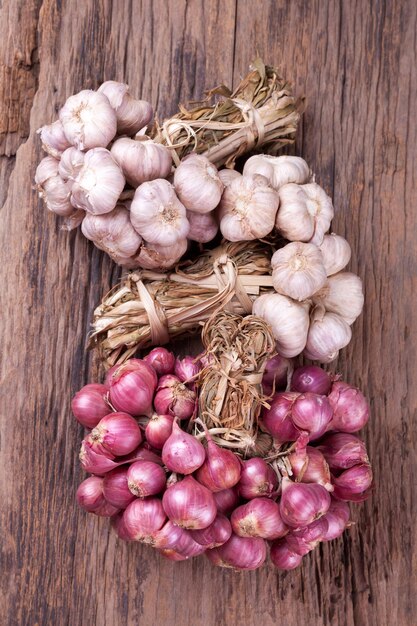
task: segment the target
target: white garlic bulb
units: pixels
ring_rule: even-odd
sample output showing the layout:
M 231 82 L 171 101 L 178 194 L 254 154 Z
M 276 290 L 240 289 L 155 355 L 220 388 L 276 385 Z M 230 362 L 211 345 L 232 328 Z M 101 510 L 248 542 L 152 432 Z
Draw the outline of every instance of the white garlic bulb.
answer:
M 327 283 L 319 293 L 314 296 L 314 301 L 320 303 L 328 311 L 336 313 L 344 319 L 350 326 L 362 312 L 364 301 L 364 296 L 360 277 L 350 272 L 340 272 L 329 277 Z
M 215 209 L 220 201 L 224 187 L 222 182 L 219 177 L 217 169 L 207 158 L 201 155 L 191 154 L 181 161 L 174 174 L 174 185 L 176 193 L 181 201 L 187 209 L 196 213 L 207 213 Z
M 86 214 L 85 210 L 77 209 L 73 209 L 72 213 L 64 218 L 60 226 L 60 230 L 69 231 L 76 229 L 82 222 Z
M 35 174 L 35 181 L 37 188 L 40 193 L 42 192 L 42 186 L 48 179 L 58 175 L 59 161 L 55 158 L 51 156 L 47 156 L 42 159 L 38 165 Z
M 261 154 L 250 157 L 246 162 L 243 171 L 243 175 L 261 174 L 267 178 L 273 188 L 277 190 L 284 185 L 288 183 L 293 183 L 304 184 L 311 180 L 312 173 L 305 160 L 300 157 L 284 155 L 282 156 L 274 156 Z
M 187 238 L 190 226 L 186 216 L 186 209 L 176 196 L 173 186 L 166 179 L 158 179 L 141 184 L 136 190 L 130 209 L 131 221 L 135 229 L 148 243 L 163 246 L 169 246 Z
M 264 237 L 270 233 L 273 228 L 279 200 L 277 192 L 270 186 L 266 178 L 260 175 L 243 176 L 234 180 L 225 188 L 219 205 L 218 212 L 220 220 L 220 229 L 224 237 L 232 242 L 253 240 Z
M 223 168 L 225 169 L 218 170 L 218 175 L 220 179 L 224 186 L 225 187 L 229 185 L 234 180 L 238 178 L 241 178 L 242 176 L 238 171 L 228 168 Z
M 43 148 L 47 153 L 56 158 L 59 158 L 64 151 L 72 145 L 70 143 L 65 135 L 63 127 L 59 119 L 52 123 L 52 124 L 41 127 L 37 132 L 40 136 Z
M 131 186 L 136 187 L 145 182 L 161 178 L 165 178 L 169 175 L 172 165 L 172 159 L 170 151 L 164 145 L 155 143 L 151 140 L 134 140 L 127 138 L 120 138 L 114 142 L 111 148 L 111 153 L 116 162 L 119 164 L 125 176 L 127 181 Z
M 139 266 L 145 269 L 154 270 L 160 270 L 172 268 L 181 258 L 187 250 L 188 244 L 187 240 L 184 238 L 169 246 L 165 246 L 153 245 L 146 243 L 142 246 L 139 254 L 135 259 L 136 263 L 136 267 Z
M 84 164 L 80 170 L 76 179 L 72 186 L 72 191 L 71 200 L 74 206 L 94 214 L 103 214 L 112 211 L 115 207 L 125 184 L 125 179 L 119 167 L 108 150 L 104 148 L 95 148 L 85 153 Z
M 206 243 L 214 239 L 218 232 L 218 223 L 215 216 L 215 212 L 213 211 L 204 214 L 192 212 L 187 210 L 186 215 L 190 225 L 190 229 L 188 235 L 188 239 L 202 243 Z
M 84 163 L 85 153 L 81 151 L 74 147 L 70 147 L 63 152 L 59 163 L 58 170 L 61 177 L 64 181 L 74 181 L 77 177 Z
M 285 296 L 275 293 L 262 294 L 254 300 L 252 313 L 262 318 L 271 326 L 274 336 L 277 341 L 277 350 L 280 355 L 287 358 L 291 358 L 300 354 L 303 350 L 306 344 L 309 325 L 309 307 L 307 303 L 298 303 Z
M 60 177 L 58 171 L 59 162 L 51 156 L 43 158 L 37 168 L 35 175 L 35 182 L 39 195 L 45 202 L 47 209 L 61 216 L 69 216 L 74 212 L 74 208 L 70 202 L 71 186 Z
M 132 226 L 130 219 L 129 212 L 124 205 L 118 204 L 114 210 L 109 213 L 101 215 L 86 214 L 81 226 L 81 230 L 86 238 L 94 242 L 97 247 L 104 251 L 117 261 L 121 258 L 132 257 L 138 254 L 142 239 Z
M 306 346 L 304 353 L 307 358 L 325 363 L 331 362 L 337 358 L 340 349 L 344 348 L 350 341 L 352 334 L 351 329 L 347 322 L 341 317 L 334 313 L 325 311 L 323 307 L 319 306 L 314 309 L 311 317 Z
M 271 259 L 272 273 L 272 279 L 274 287 L 277 292 L 299 301 L 305 300 L 321 289 L 325 285 L 327 278 L 326 272 L 324 267 L 320 250 L 313 244 L 298 242 L 292 242 L 275 252 Z
M 319 247 L 322 253 L 323 261 L 327 275 L 330 276 L 344 269 L 349 262 L 351 257 L 351 249 L 349 243 L 342 237 L 333 233 L 328 235 L 324 235 L 323 241 Z
M 117 125 L 116 113 L 111 106 L 109 100 L 104 94 L 89 90 L 84 90 L 68 98 L 66 102 L 59 112 L 59 118 L 62 124 L 65 135 L 70 143 L 81 150 L 86 150 L 97 147 L 106 147 L 116 135 Z
M 322 243 L 325 233 L 329 230 L 331 222 L 334 216 L 334 210 L 332 200 L 318 184 L 314 183 L 309 183 L 302 186 L 307 196 L 306 206 L 309 213 L 314 218 L 314 234 L 310 240 L 314 244 L 319 245 Z
M 98 92 L 104 94 L 108 99 L 113 109 L 115 110 L 117 119 L 117 130 L 118 134 L 125 134 L 131 136 L 135 134 L 149 124 L 153 116 L 153 109 L 151 104 L 147 101 L 134 99 L 130 94 L 128 85 L 114 81 L 106 81 L 99 87 Z

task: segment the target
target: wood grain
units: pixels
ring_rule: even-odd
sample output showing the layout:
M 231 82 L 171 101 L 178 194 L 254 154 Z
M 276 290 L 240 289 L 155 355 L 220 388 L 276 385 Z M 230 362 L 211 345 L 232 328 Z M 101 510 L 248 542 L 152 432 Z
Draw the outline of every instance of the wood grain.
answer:
M 300 625 L 408 626 L 417 622 L 415 484 L 417 427 L 415 295 L 417 291 L 415 233 L 416 229 L 417 129 L 415 121 L 417 8 L 414 0 L 358 1 L 311 0 L 244 1 L 220 0 L 133 1 L 3 0 L 0 11 L 0 242 L 2 347 L 0 363 L 1 405 L 1 624 L 37 626 L 202 625 Z M 196 97 L 215 83 L 237 81 L 256 52 L 279 67 L 309 99 L 296 150 L 314 167 L 319 182 L 332 194 L 337 211 L 333 228 L 351 241 L 353 252 L 352 268 L 363 278 L 367 297 L 364 314 L 354 326 L 354 339 L 339 360 L 338 371 L 366 391 L 371 400 L 373 417 L 365 433 L 376 475 L 372 499 L 353 513 L 356 524 L 344 537 L 315 551 L 296 572 L 281 574 L 269 566 L 258 572 L 240 575 L 214 568 L 204 559 L 176 564 L 161 560 L 154 552 L 140 545 L 123 545 L 109 530 L 108 522 L 84 514 L 74 505 L 75 490 L 82 477 L 76 458 L 82 432 L 70 415 L 69 404 L 72 393 L 98 373 L 84 347 L 94 305 L 119 274 L 107 258 L 78 234 L 61 232 L 53 215 L 46 214 L 31 187 L 34 169 L 41 152 L 35 129 L 53 120 L 67 96 L 84 87 L 96 87 L 105 79 L 126 80 L 133 92 L 151 100 L 161 117 L 174 111 L 178 101 Z

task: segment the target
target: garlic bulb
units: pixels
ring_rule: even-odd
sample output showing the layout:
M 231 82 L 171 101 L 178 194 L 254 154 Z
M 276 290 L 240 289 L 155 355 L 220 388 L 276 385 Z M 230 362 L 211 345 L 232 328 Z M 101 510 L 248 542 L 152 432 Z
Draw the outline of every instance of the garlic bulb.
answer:
M 111 153 L 116 162 L 119 164 L 129 184 L 136 187 L 145 182 L 160 178 L 165 178 L 170 174 L 172 163 L 171 152 L 164 145 L 155 143 L 151 140 L 134 140 L 127 138 L 121 138 L 115 141 L 111 149 Z
M 248 159 L 243 170 L 243 175 L 261 174 L 267 178 L 273 188 L 277 190 L 284 185 L 288 183 L 296 183 L 301 184 L 306 183 L 312 179 L 312 173 L 305 160 L 300 157 L 284 155 L 282 156 L 273 156 L 262 154 L 255 155 Z
M 58 175 L 59 161 L 51 156 L 47 156 L 42 159 L 38 165 L 35 174 L 35 180 L 36 186 L 41 195 L 43 184 L 49 179 L 53 177 Z
M 69 180 L 74 181 L 77 177 L 84 163 L 85 153 L 81 151 L 74 147 L 70 147 L 64 151 L 61 157 L 58 168 L 59 173 L 61 177 L 65 182 Z
M 329 230 L 331 222 L 334 216 L 334 210 L 332 200 L 318 184 L 314 183 L 311 183 L 303 185 L 303 189 L 307 196 L 306 206 L 308 211 L 314 220 L 314 234 L 310 241 L 318 246 L 322 243 L 325 233 Z
M 62 124 L 65 135 L 70 143 L 81 150 L 86 150 L 97 147 L 106 147 L 116 134 L 117 126 L 116 114 L 105 95 L 91 90 L 84 90 L 68 98 L 66 102 L 59 112 L 59 118 Z
M 218 232 L 218 225 L 214 211 L 204 214 L 192 212 L 187 210 L 186 215 L 190 225 L 190 229 L 188 235 L 188 239 L 202 243 L 206 243 L 214 239 Z
M 181 201 L 187 209 L 196 213 L 207 213 L 215 209 L 220 201 L 224 187 L 222 182 L 219 177 L 217 169 L 207 158 L 201 155 L 191 154 L 183 159 L 175 171 L 174 176 L 174 185 L 176 193 Z
M 41 127 L 37 132 L 40 136 L 43 148 L 47 153 L 56 158 L 59 158 L 63 152 L 71 145 L 64 133 L 64 129 L 59 119 L 52 123 L 52 124 Z
M 110 212 L 114 209 L 125 184 L 125 179 L 119 167 L 108 150 L 104 148 L 95 148 L 85 153 L 84 164 L 80 170 L 76 179 L 72 186 L 72 191 L 71 200 L 74 206 L 94 214 L 101 214 Z
M 131 206 L 131 221 L 136 231 L 149 243 L 164 246 L 169 246 L 187 238 L 190 226 L 186 216 L 186 210 L 175 194 L 173 186 L 167 181 L 163 179 L 158 179 L 144 183 L 137 188 Z
M 74 208 L 70 202 L 71 186 L 60 177 L 58 171 L 59 162 L 51 156 L 43 158 L 37 168 L 35 175 L 35 182 L 39 195 L 44 201 L 49 210 L 61 216 L 69 216 L 74 212 Z
M 252 240 L 264 237 L 270 233 L 273 228 L 279 200 L 277 192 L 270 186 L 266 178 L 260 175 L 244 176 L 235 179 L 224 190 L 219 206 L 220 229 L 224 237 L 232 242 Z
M 108 99 L 113 109 L 115 110 L 117 119 L 117 130 L 118 134 L 125 134 L 131 136 L 135 134 L 149 124 L 153 116 L 153 109 L 151 104 L 147 101 L 134 99 L 128 92 L 129 88 L 127 84 L 121 83 L 114 81 L 106 81 L 99 87 L 98 92 L 104 94 Z
M 64 218 L 61 224 L 60 229 L 66 231 L 70 231 L 76 229 L 82 222 L 86 214 L 85 210 L 73 209 L 72 213 Z
M 292 242 L 275 252 L 271 260 L 271 265 L 273 269 L 272 275 L 272 279 L 274 287 L 277 292 L 299 301 L 305 300 L 321 289 L 326 282 L 327 278 L 326 272 L 324 267 L 320 250 L 313 244 L 297 242 Z
M 252 313 L 262 318 L 271 326 L 274 336 L 277 341 L 277 350 L 280 355 L 287 358 L 291 358 L 296 356 L 302 352 L 306 344 L 309 325 L 309 307 L 307 303 L 298 303 L 285 296 L 275 293 L 268 293 L 260 296 L 254 300 Z
M 138 265 L 145 269 L 153 270 L 154 269 L 168 269 L 174 266 L 181 258 L 187 250 L 188 244 L 187 240 L 184 238 L 169 246 L 149 245 L 151 244 L 146 243 L 141 248 L 139 255 L 135 259 L 137 268 Z
M 218 175 L 220 179 L 224 186 L 225 187 L 229 185 L 234 180 L 243 176 L 240 173 L 235 170 L 227 168 L 223 168 L 225 169 L 218 170 Z
M 129 211 L 124 206 L 119 204 L 114 210 L 109 213 L 101 215 L 86 214 L 81 226 L 81 230 L 86 238 L 94 242 L 96 246 L 107 253 L 114 258 L 132 257 L 138 253 L 142 240 L 140 236 L 134 229 L 130 221 Z
M 322 306 L 314 308 L 311 318 L 306 347 L 304 353 L 307 358 L 325 363 L 333 361 L 337 358 L 339 350 L 343 348 L 350 342 L 352 334 L 351 329 L 347 322 L 337 314 L 330 312 L 326 312 Z
M 346 267 L 350 260 L 351 256 L 351 249 L 349 243 L 342 237 L 333 233 L 324 236 L 323 241 L 319 247 L 322 253 L 323 262 L 328 276 L 335 274 Z
M 355 321 L 362 311 L 364 302 L 364 296 L 360 277 L 350 272 L 340 272 L 329 277 L 325 286 L 314 297 L 314 301 L 320 303 L 328 311 L 338 314 L 350 325 Z

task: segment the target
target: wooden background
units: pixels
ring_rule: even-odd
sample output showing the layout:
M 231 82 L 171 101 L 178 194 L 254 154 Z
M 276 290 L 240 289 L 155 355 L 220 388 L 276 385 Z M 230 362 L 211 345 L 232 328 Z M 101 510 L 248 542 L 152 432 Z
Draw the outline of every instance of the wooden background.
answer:
M 412 0 L 280 0 L 276 1 L 214 0 L 3 0 L 0 4 L 0 173 L 1 425 L 0 499 L 1 515 L 1 623 L 9 625 L 127 626 L 302 625 L 409 625 L 417 623 L 416 554 L 416 387 L 411 380 L 416 370 L 416 257 L 415 252 L 417 159 L 416 108 L 416 3 Z M 204 559 L 174 564 L 141 545 L 124 545 L 110 532 L 108 522 L 80 512 L 73 499 L 82 475 L 76 460 L 82 432 L 69 412 L 70 395 L 96 375 L 96 367 L 84 350 L 93 307 L 118 276 L 117 268 L 78 233 L 62 233 L 54 216 L 46 213 L 31 188 L 35 165 L 42 155 L 35 129 L 54 120 L 58 109 L 70 94 L 112 78 L 130 83 L 132 93 L 151 100 L 161 116 L 174 112 L 177 101 L 200 96 L 204 88 L 223 81 L 235 84 L 257 52 L 292 78 L 297 94 L 306 94 L 308 103 L 296 149 L 316 171 L 318 180 L 333 197 L 337 212 L 333 229 L 347 237 L 353 247 L 352 269 L 362 276 L 366 291 L 366 308 L 354 328 L 354 339 L 339 361 L 338 370 L 366 392 L 372 401 L 372 419 L 365 433 L 375 473 L 374 497 L 353 513 L 356 524 L 344 537 L 313 552 L 300 569 L 285 575 L 268 566 L 258 573 L 239 574 L 214 568 Z

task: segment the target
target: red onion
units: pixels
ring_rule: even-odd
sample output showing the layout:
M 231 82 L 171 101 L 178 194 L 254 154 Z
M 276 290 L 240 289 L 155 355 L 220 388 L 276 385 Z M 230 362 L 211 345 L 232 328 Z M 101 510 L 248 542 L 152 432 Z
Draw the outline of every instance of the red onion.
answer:
M 237 456 L 229 450 L 222 448 L 214 443 L 206 429 L 207 448 L 206 453 L 206 459 L 196 473 L 197 480 L 213 492 L 221 491 L 233 487 L 238 483 L 241 473 L 241 463 Z
M 261 415 L 260 422 L 261 427 L 271 435 L 277 443 L 282 443 L 295 441 L 298 439 L 300 432 L 294 425 L 291 419 L 291 410 L 295 401 L 300 394 L 292 392 L 283 392 L 276 394 L 272 400 L 270 409 L 263 408 Z
M 314 549 L 323 539 L 328 531 L 329 525 L 325 515 L 319 519 L 313 522 L 307 526 L 299 529 L 292 530 L 286 537 L 287 543 L 290 549 L 301 556 L 303 556 Z
M 313 365 L 314 366 L 306 366 L 298 368 L 294 371 L 291 381 L 291 390 L 296 392 L 305 393 L 309 392 L 321 395 L 326 395 L 329 393 L 332 382 L 331 375 L 321 368 Z
M 97 426 L 91 432 L 89 436 L 92 442 L 92 446 L 95 451 L 104 454 L 109 453 L 119 457 L 130 453 L 141 443 L 142 439 L 141 431 L 137 423 L 133 417 L 126 413 L 116 412 L 118 413 L 111 413 L 101 419 Z
M 166 476 L 164 471 L 161 466 L 155 463 L 148 461 L 139 460 L 132 464 L 127 471 L 127 485 L 131 493 L 138 497 L 144 498 L 143 497 L 155 495 L 163 491 L 166 485 Z
M 166 520 L 166 516 L 160 500 L 156 498 L 148 498 L 146 499 L 136 499 L 131 502 L 123 513 L 123 521 L 126 532 L 130 539 L 147 543 L 152 543 L 154 534 L 162 528 Z
M 247 500 L 261 496 L 272 497 L 278 488 L 278 480 L 276 474 L 268 464 L 261 458 L 255 457 L 243 462 L 241 476 L 238 485 L 238 493 Z
M 288 529 L 282 520 L 279 507 L 277 503 L 267 498 L 262 497 L 252 499 L 246 504 L 240 506 L 234 510 L 231 516 L 231 523 L 234 533 L 242 537 L 258 537 L 270 540 L 276 539 L 284 536 L 288 531 Z
M 76 393 L 72 400 L 71 405 L 72 411 L 78 422 L 87 428 L 94 428 L 103 417 L 109 413 L 110 409 L 109 405 L 105 402 L 104 397 L 107 392 L 105 385 L 97 384 L 89 384 L 84 386 L 81 390 Z
M 259 538 L 252 538 L 242 537 L 232 534 L 229 540 L 224 544 L 206 552 L 209 559 L 214 565 L 236 569 L 249 570 L 254 570 L 260 567 L 264 563 L 266 556 L 266 544 L 264 540 Z
M 329 541 L 340 537 L 348 524 L 350 513 L 348 504 L 345 502 L 332 499 L 328 512 L 321 519 L 326 520 L 328 524 L 328 529 L 321 541 Z
M 292 452 L 288 457 L 294 476 L 298 482 L 309 483 L 317 483 L 322 485 L 329 491 L 334 491 L 331 482 L 330 470 L 325 458 L 318 448 L 307 446 L 305 450 Z
M 146 356 L 145 356 L 143 360 L 153 367 L 159 377 L 164 375 L 172 374 L 174 370 L 175 360 L 174 354 L 163 347 L 156 347 Z
M 367 422 L 369 418 L 369 406 L 367 400 L 359 390 L 343 382 L 335 382 L 332 386 L 331 392 L 328 397 L 334 413 L 329 429 L 351 433 L 360 430 Z
M 153 414 L 148 423 L 145 430 L 145 436 L 150 445 L 158 450 L 162 450 L 163 446 L 171 434 L 174 418 L 170 415 L 163 415 Z
M 182 531 L 173 548 L 176 552 L 188 558 L 198 556 L 204 553 L 207 548 L 196 542 L 192 537 L 190 531 L 183 529 L 179 529 Z
M 190 534 L 194 541 L 208 549 L 214 548 L 224 544 L 231 537 L 232 530 L 230 522 L 225 515 L 218 514 L 211 525 L 204 529 L 190 531 Z
M 334 496 L 340 500 L 349 501 L 354 501 L 358 502 L 366 500 L 369 495 L 369 490 L 372 483 L 372 470 L 370 465 L 366 463 L 362 463 L 345 470 L 337 477 L 333 477 L 334 491 Z
M 116 514 L 120 509 L 120 507 L 115 507 L 106 501 L 103 494 L 103 479 L 95 475 L 84 480 L 79 486 L 77 490 L 76 497 L 78 504 L 85 510 L 96 515 L 109 517 Z
M 279 355 L 277 355 L 267 360 L 262 380 L 262 383 L 264 394 L 269 395 L 274 391 L 286 388 L 288 372 L 291 366 L 291 361 Z
M 292 482 L 288 477 L 284 477 L 281 484 L 282 492 L 280 503 L 280 509 L 282 518 L 285 524 L 294 528 L 299 528 L 307 526 L 326 513 L 330 505 L 331 499 L 327 490 L 322 486 L 315 483 L 309 484 Z
M 144 442 L 130 454 L 125 456 L 118 459 L 118 464 L 121 465 L 127 463 L 131 463 L 139 460 L 146 461 L 150 461 L 159 465 L 163 467 L 163 462 L 160 455 L 150 449 L 148 443 Z
M 170 414 L 181 419 L 187 419 L 192 416 L 195 410 L 197 397 L 195 392 L 187 387 L 176 376 L 170 375 L 162 377 L 159 381 L 153 402 L 156 412 L 163 414 Z
M 218 513 L 221 513 L 225 515 L 229 515 L 233 511 L 237 504 L 239 499 L 236 487 L 235 489 L 227 489 L 214 493 L 213 494 L 217 509 Z
M 106 500 L 114 506 L 123 509 L 127 507 L 129 503 L 133 501 L 134 495 L 129 491 L 127 478 L 128 470 L 123 467 L 119 467 L 107 473 L 103 479 L 103 494 Z
M 194 386 L 193 381 L 201 370 L 201 363 L 199 359 L 191 356 L 187 356 L 182 359 L 177 358 L 175 363 L 175 367 L 174 372 L 175 374 L 181 382 L 189 384 L 193 390 Z
M 113 406 L 119 411 L 124 411 L 133 415 L 146 415 L 150 413 L 152 404 L 153 395 L 156 388 L 157 378 L 155 371 L 148 363 L 137 359 L 131 359 L 114 371 L 110 380 L 110 400 Z
M 273 542 L 270 552 L 271 561 L 278 569 L 285 570 L 292 570 L 299 566 L 302 560 L 302 556 L 294 552 L 288 545 L 286 538 L 284 538 Z
M 202 465 L 205 459 L 205 450 L 202 444 L 193 436 L 183 431 L 175 421 L 174 423 L 172 433 L 164 445 L 162 451 L 162 460 L 169 470 L 186 475 L 192 473 Z
M 126 541 L 130 541 L 130 537 L 125 527 L 123 519 L 123 513 L 121 512 L 111 518 L 111 524 L 115 530 L 116 533 L 121 540 Z
M 332 418 L 333 412 L 327 397 L 312 393 L 306 393 L 298 396 L 292 407 L 291 415 L 293 423 L 301 430 L 309 433 L 309 440 L 312 441 L 320 437 L 325 433 Z
M 173 549 L 179 541 L 185 531 L 181 527 L 177 526 L 170 520 L 168 520 L 161 529 L 154 534 L 153 539 L 153 546 L 160 549 Z
M 188 529 L 201 529 L 206 528 L 214 521 L 217 512 L 216 507 L 212 493 L 205 487 L 198 483 L 192 476 L 187 477 L 171 486 L 165 491 L 162 501 L 164 509 L 170 520 L 180 527 Z
M 324 455 L 328 464 L 331 469 L 347 469 L 361 463 L 368 463 L 369 460 L 364 442 L 354 435 L 349 433 L 331 433 L 324 437 L 320 442 L 318 448 Z
M 161 549 L 157 551 L 159 551 L 161 555 L 170 560 L 175 561 L 180 561 L 187 560 L 188 557 L 180 554 L 174 550 L 172 549 Z
M 102 475 L 117 467 L 117 463 L 113 460 L 114 456 L 110 454 L 106 455 L 97 452 L 92 448 L 93 443 L 89 434 L 82 442 L 79 457 L 81 465 L 85 471 L 98 475 Z

